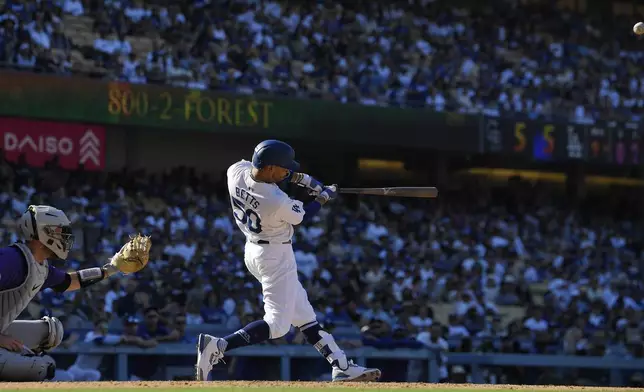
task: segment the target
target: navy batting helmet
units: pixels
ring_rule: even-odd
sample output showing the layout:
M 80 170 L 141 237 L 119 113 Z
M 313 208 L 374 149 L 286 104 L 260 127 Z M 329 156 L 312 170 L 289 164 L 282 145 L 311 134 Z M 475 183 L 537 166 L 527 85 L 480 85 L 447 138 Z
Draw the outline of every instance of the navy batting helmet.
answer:
M 278 140 L 265 140 L 256 146 L 252 158 L 252 163 L 255 168 L 260 169 L 266 166 L 278 166 L 293 171 L 298 171 L 300 164 L 294 160 L 295 153 L 292 147 L 286 143 Z

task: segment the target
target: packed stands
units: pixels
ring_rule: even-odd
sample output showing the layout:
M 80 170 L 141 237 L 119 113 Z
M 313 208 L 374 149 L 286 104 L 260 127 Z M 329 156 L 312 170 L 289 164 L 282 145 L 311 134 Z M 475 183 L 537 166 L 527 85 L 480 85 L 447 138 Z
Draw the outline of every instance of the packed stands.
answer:
M 127 1 L 60 1 L 0 0 L 0 63 L 3 67 L 137 83 L 150 83 L 251 94 L 269 94 L 375 105 L 389 105 L 495 116 L 510 112 L 536 117 L 560 117 L 587 124 L 602 116 L 639 121 L 643 105 L 644 82 L 635 65 L 642 59 L 626 29 L 614 29 L 606 22 L 574 13 L 534 5 L 508 6 L 513 2 L 487 1 L 470 8 L 456 8 L 442 1 L 341 1 L 312 3 L 199 0 L 191 3 Z M 641 358 L 644 354 L 641 337 L 644 296 L 641 273 L 643 260 L 640 192 L 615 193 L 577 205 L 543 184 L 519 181 L 497 187 L 469 179 L 438 201 L 342 198 L 297 232 L 294 244 L 301 279 L 320 318 L 348 347 L 366 345 L 384 348 L 429 346 L 452 351 L 576 354 Z M 68 172 L 51 165 L 40 170 L 2 161 L 0 165 L 2 218 L 0 229 L 4 243 L 15 242 L 14 220 L 30 204 L 52 204 L 66 211 L 75 226 L 76 248 L 67 267 L 102 265 L 132 233 L 142 230 L 154 238 L 152 261 L 143 272 L 77 293 L 42 292 L 22 316 L 29 319 L 48 314 L 64 317 L 67 330 L 80 334 L 105 325 L 112 331 L 130 331 L 143 339 L 141 344 L 157 345 L 157 339 L 145 334 L 145 320 L 154 319 L 166 328 L 165 341 L 193 342 L 198 331 L 232 331 L 262 315 L 260 287 L 245 269 L 241 251 L 244 239 L 233 222 L 219 175 L 205 176 L 184 167 L 162 175 L 128 171 L 109 173 Z M 285 340 L 295 344 L 302 339 L 294 330 Z
M 337 328 L 342 338 L 380 347 L 421 347 L 431 333 L 444 337 L 451 350 L 470 349 L 488 351 L 541 353 L 587 353 L 594 349 L 618 355 L 641 355 L 640 327 L 643 301 L 640 267 L 642 261 L 641 228 L 636 208 L 629 211 L 630 217 L 619 215 L 619 205 L 604 200 L 604 209 L 568 208 L 541 185 L 519 182 L 500 190 L 477 183 L 441 197 L 440 202 L 414 202 L 373 198 L 344 199 L 324 211 L 315 221 L 298 230 L 294 247 L 300 275 L 321 320 Z M 242 258 L 243 238 L 235 227 L 218 181 L 181 168 L 161 176 L 135 172 L 96 174 L 80 172 L 65 173 L 52 167 L 40 170 L 4 163 L 1 167 L 3 189 L 0 200 L 3 204 L 2 234 L 5 244 L 16 239 L 12 220 L 30 203 L 51 203 L 65 209 L 74 223 L 78 247 L 67 267 L 100 265 L 137 229 L 152 235 L 155 245 L 149 267 L 136 275 L 79 293 L 57 294 L 45 290 L 24 316 L 37 317 L 45 313 L 73 318 L 73 329 L 85 330 L 98 320 L 110 320 L 110 328 L 121 329 L 125 320 L 142 320 L 150 307 L 156 307 L 163 321 L 185 316 L 187 328 L 182 339 L 192 340 L 195 333 L 209 327 L 229 331 L 262 314 L 259 286 L 246 270 Z M 476 199 L 469 198 L 476 188 Z
M 626 18 L 600 19 L 553 7 L 549 2 L 490 1 L 459 9 L 444 1 L 335 1 L 302 3 L 246 0 L 188 2 L 59 0 L 51 2 L 6 0 L 0 16 L 0 61 L 4 66 L 65 74 L 86 74 L 92 77 L 136 83 L 164 83 L 192 88 L 233 91 L 244 94 L 263 93 L 376 105 L 391 105 L 493 115 L 511 111 L 534 117 L 561 117 L 588 124 L 601 116 L 639 120 L 643 106 L 644 82 L 635 64 L 642 59 Z

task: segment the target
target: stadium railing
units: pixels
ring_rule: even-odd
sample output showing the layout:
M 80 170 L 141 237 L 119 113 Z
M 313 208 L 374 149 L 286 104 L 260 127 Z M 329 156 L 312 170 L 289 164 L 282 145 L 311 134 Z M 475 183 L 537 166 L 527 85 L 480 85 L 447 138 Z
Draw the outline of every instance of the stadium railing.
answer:
M 553 368 L 581 368 L 610 370 L 610 384 L 614 386 L 623 385 L 623 370 L 644 370 L 644 359 L 630 359 L 610 357 L 590 357 L 557 355 L 467 353 L 446 353 L 448 365 L 466 365 L 470 367 L 473 383 L 484 383 L 482 368 L 510 366 Z M 133 347 L 103 347 L 83 343 L 68 349 L 57 349 L 52 352 L 54 356 L 58 354 L 65 355 L 88 354 L 116 356 L 116 381 L 129 380 L 128 355 L 189 356 L 196 357 L 195 345 L 191 344 L 164 344 L 152 349 L 144 349 Z M 367 359 L 412 360 L 428 361 L 429 382 L 438 382 L 439 366 L 439 359 L 436 352 L 429 350 L 401 349 L 391 350 L 380 350 L 369 347 L 346 350 L 348 356 L 355 359 L 358 364 L 365 365 Z M 307 346 L 285 345 L 283 346 L 259 346 L 239 348 L 227 355 L 232 356 L 259 357 L 273 357 L 280 358 L 282 380 L 287 381 L 291 379 L 291 358 L 319 358 L 319 353 Z

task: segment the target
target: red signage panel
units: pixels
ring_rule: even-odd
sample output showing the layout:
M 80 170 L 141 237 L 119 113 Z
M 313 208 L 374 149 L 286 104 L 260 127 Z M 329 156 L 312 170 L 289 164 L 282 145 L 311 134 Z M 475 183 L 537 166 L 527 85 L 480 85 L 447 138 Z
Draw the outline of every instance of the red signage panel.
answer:
M 11 162 L 16 162 L 21 154 L 25 155 L 26 161 L 30 166 L 41 167 L 48 161 L 57 156 L 61 167 L 68 169 L 77 169 L 82 164 L 86 170 L 102 170 L 105 165 L 105 130 L 103 126 L 30 120 L 18 118 L 0 118 L 0 133 L 2 137 L 2 148 L 5 158 Z

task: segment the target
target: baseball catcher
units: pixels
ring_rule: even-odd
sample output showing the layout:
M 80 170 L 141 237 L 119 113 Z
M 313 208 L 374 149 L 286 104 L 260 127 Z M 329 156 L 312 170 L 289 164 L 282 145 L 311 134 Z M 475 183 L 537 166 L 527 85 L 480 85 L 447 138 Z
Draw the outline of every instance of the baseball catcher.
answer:
M 45 352 L 58 346 L 63 338 L 63 326 L 56 317 L 44 317 L 40 320 L 31 321 L 15 320 L 39 291 L 50 287 L 57 292 L 73 291 L 93 285 L 120 272 L 131 273 L 142 269 L 148 262 L 151 243 L 150 238 L 139 235 L 135 236 L 117 252 L 105 266 L 65 272 L 50 265 L 47 260 L 55 258 L 66 260 L 74 242 L 70 221 L 63 211 L 50 206 L 31 205 L 17 222 L 17 229 L 24 240 L 0 249 L 0 381 L 40 381 L 52 379 L 55 373 L 55 361 Z

